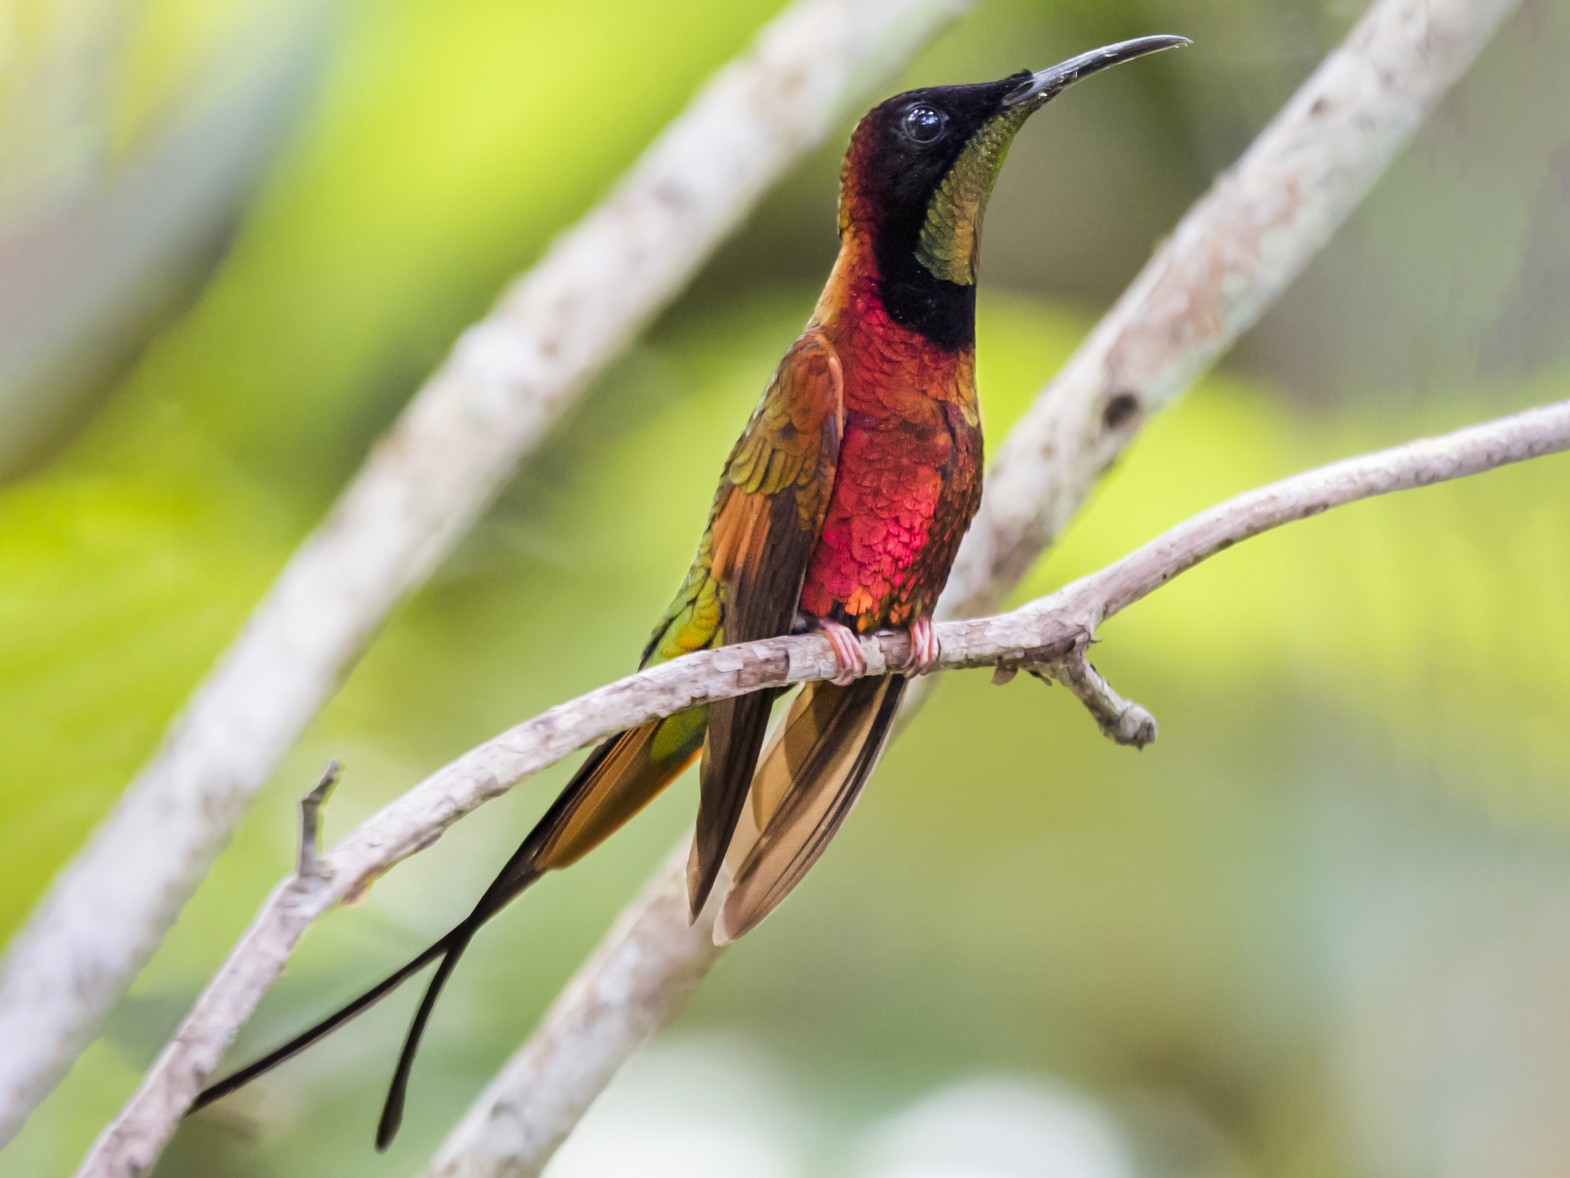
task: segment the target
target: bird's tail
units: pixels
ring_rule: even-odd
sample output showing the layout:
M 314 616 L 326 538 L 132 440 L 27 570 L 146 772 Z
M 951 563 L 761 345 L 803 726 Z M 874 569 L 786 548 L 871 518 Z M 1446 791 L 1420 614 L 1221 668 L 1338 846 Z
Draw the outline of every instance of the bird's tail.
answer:
M 193 1113 L 241 1087 L 305 1049 L 366 1010 L 432 962 L 440 962 L 409 1028 L 385 1101 L 377 1130 L 377 1148 L 384 1149 L 394 1137 L 401 1121 L 409 1076 L 422 1034 L 439 995 L 465 949 L 482 926 L 547 871 L 570 864 L 585 855 L 646 805 L 688 766 L 701 748 L 706 721 L 700 708 L 610 738 L 595 749 L 462 922 L 400 968 L 355 999 L 273 1051 L 201 1092 L 190 1107 Z
M 818 858 L 851 809 L 886 744 L 907 681 L 902 675 L 859 679 L 844 687 L 821 681 L 804 687 L 763 755 L 749 795 L 751 805 L 733 843 L 734 879 L 715 930 L 715 940 L 722 944 L 739 938 L 763 920 L 786 896 Z

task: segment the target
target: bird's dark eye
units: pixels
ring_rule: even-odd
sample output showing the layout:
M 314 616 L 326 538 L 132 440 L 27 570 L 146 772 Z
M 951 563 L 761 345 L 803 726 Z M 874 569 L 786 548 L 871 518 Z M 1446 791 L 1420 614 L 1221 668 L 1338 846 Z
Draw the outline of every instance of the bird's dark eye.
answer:
M 942 136 L 947 122 L 947 116 L 942 112 L 926 104 L 919 104 L 910 108 L 905 115 L 903 122 L 904 133 L 915 143 L 924 145 L 933 143 Z

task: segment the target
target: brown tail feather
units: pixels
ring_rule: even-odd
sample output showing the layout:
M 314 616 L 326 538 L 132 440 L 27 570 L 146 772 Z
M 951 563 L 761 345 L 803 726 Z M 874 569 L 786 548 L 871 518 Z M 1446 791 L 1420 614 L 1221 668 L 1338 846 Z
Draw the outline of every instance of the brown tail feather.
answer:
M 570 864 L 589 852 L 655 797 L 689 765 L 700 749 L 705 722 L 701 712 L 690 712 L 655 725 L 623 732 L 598 746 L 526 838 L 465 919 L 404 966 L 349 1003 L 271 1053 L 204 1090 L 193 1103 L 191 1111 L 202 1108 L 275 1067 L 363 1012 L 433 961 L 441 960 L 406 1036 L 376 1131 L 380 1150 L 392 1141 L 401 1120 L 408 1080 L 421 1036 L 444 984 L 479 928 L 547 871 Z
M 907 680 L 901 675 L 859 680 L 843 687 L 827 683 L 810 684 L 797 698 L 766 753 L 752 784 L 750 822 L 761 832 L 740 863 L 715 931 L 716 942 L 725 943 L 748 933 L 776 907 L 816 861 L 851 809 L 884 748 Z
M 759 757 L 776 691 L 763 691 L 711 704 L 700 772 L 700 804 L 687 871 L 690 915 L 695 920 L 708 898 L 721 870 L 759 762 Z

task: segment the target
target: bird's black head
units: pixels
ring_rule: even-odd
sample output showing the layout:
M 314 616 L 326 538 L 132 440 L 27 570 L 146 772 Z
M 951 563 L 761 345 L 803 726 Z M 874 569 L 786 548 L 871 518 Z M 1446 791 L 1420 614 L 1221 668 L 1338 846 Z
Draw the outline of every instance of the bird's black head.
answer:
M 995 82 L 926 88 L 897 95 L 870 111 L 855 128 L 841 177 L 840 236 L 863 235 L 870 242 L 880 277 L 883 301 L 892 318 L 947 347 L 964 346 L 972 337 L 981 222 L 987 201 L 1013 136 L 1029 117 L 1075 81 L 1123 61 L 1187 43 L 1184 38 L 1156 35 L 1104 47 L 1039 72 L 1023 71 Z

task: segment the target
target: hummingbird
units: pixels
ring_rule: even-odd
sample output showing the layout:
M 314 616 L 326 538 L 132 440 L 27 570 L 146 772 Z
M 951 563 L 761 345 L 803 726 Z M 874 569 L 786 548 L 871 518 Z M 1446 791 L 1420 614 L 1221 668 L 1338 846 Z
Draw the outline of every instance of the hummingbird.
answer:
M 718 646 L 811 631 L 827 637 L 840 674 L 802 687 L 765 748 L 774 690 L 703 705 L 613 736 L 593 750 L 463 921 L 383 981 L 279 1048 L 200 1093 L 191 1111 L 223 1097 L 332 1032 L 432 963 L 437 965 L 405 1038 L 378 1124 L 376 1146 L 384 1150 L 399 1129 L 415 1053 L 441 991 L 480 928 L 542 875 L 578 862 L 698 760 L 699 805 L 686 878 L 693 919 L 703 909 L 729 858 L 732 876 L 714 927 L 719 944 L 741 937 L 774 910 L 816 862 L 860 795 L 886 745 L 908 678 L 931 669 L 939 654 L 932 614 L 981 497 L 983 446 L 975 373 L 974 325 L 982 217 L 1009 146 L 1028 118 L 1078 81 L 1120 63 L 1191 42 L 1164 34 L 1113 43 L 1039 71 L 1022 71 L 992 82 L 922 88 L 876 105 L 854 128 L 841 173 L 837 259 L 805 329 L 790 347 L 729 455 L 691 568 L 641 654 L 640 668 Z M 869 678 L 858 636 L 902 628 L 911 636 L 909 665 Z

